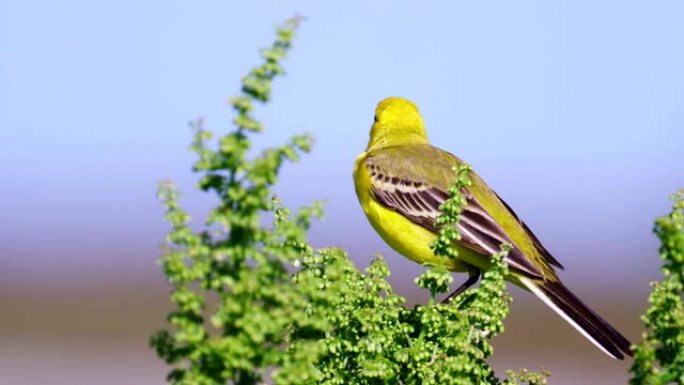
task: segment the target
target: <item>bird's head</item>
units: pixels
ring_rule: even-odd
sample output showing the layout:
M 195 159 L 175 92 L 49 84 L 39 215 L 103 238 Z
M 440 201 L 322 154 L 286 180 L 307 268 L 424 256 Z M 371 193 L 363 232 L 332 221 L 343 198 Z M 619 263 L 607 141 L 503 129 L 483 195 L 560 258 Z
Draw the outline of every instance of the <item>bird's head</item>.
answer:
M 416 105 L 407 99 L 399 97 L 390 97 L 381 101 L 376 108 L 374 122 L 370 133 L 370 137 L 367 150 L 370 151 L 386 147 L 405 144 L 419 144 L 428 143 L 424 123 Z

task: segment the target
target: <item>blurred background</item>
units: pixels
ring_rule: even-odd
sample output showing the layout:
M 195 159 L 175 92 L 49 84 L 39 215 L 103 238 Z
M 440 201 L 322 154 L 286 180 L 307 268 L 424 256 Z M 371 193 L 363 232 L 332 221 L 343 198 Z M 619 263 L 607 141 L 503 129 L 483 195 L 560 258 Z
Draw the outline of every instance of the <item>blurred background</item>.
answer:
M 281 142 L 294 133 L 310 130 L 318 140 L 313 152 L 297 165 L 286 165 L 277 192 L 291 208 L 326 198 L 327 218 L 310 233 L 315 246 L 338 245 L 347 249 L 361 269 L 377 251 L 385 255 L 393 271 L 391 281 L 411 305 L 428 298 L 411 283 L 422 269 L 394 254 L 371 229 L 357 204 L 351 177 L 353 160 L 365 147 L 376 102 L 387 96 L 406 96 L 419 104 L 433 142 L 468 161 L 511 205 L 566 268 L 561 277 L 582 298 L 634 341 L 638 341 L 650 281 L 659 278 L 658 244 L 651 231 L 654 218 L 669 211 L 668 195 L 684 185 L 684 44 L 684 3 L 677 1 L 444 2 L 425 4 L 383 1 L 307 2 L 53 1 L 28 1 L 0 3 L 0 281 L 0 384 L 163 384 L 167 368 L 148 347 L 148 335 L 165 324 L 169 290 L 155 261 L 168 227 L 155 194 L 157 180 L 171 177 L 185 194 L 182 202 L 199 224 L 215 199 L 194 191 L 197 178 L 190 170 L 194 157 L 187 149 L 192 136 L 186 122 L 202 116 L 217 133 L 229 130 L 231 114 L 225 100 L 238 92 L 240 77 L 259 61 L 257 49 L 271 43 L 274 25 L 297 13 L 307 16 L 286 66 L 288 75 L 275 81 L 272 103 L 257 112 L 268 130 L 256 139 L 258 147 Z M 545 367 L 553 371 L 552 384 L 625 384 L 629 362 L 609 359 L 530 295 L 512 287 L 514 299 L 505 334 L 495 341 L 495 369 Z

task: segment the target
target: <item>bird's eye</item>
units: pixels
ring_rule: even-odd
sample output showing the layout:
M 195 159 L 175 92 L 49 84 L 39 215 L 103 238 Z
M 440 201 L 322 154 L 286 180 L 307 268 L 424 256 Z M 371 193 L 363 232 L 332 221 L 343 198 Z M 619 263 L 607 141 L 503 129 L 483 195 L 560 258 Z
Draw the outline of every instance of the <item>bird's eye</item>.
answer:
M 378 120 L 377 115 L 374 115 L 374 122 L 377 122 Z

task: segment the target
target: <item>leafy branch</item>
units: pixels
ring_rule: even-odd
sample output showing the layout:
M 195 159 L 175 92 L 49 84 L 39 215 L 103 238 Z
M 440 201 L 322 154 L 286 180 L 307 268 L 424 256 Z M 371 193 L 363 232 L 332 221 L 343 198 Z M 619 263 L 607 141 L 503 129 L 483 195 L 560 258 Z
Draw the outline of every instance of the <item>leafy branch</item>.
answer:
M 647 384 L 654 385 L 675 383 L 684 385 L 684 219 L 684 189 L 672 196 L 673 204 L 671 213 L 656 220 L 654 231 L 661 241 L 660 254 L 663 264 L 662 270 L 665 278 L 661 281 L 652 283 L 653 290 L 649 297 L 650 307 L 642 317 L 646 330 L 642 335 L 642 343 L 636 347 L 633 364 L 631 370 L 634 376 L 629 383 L 633 385 Z

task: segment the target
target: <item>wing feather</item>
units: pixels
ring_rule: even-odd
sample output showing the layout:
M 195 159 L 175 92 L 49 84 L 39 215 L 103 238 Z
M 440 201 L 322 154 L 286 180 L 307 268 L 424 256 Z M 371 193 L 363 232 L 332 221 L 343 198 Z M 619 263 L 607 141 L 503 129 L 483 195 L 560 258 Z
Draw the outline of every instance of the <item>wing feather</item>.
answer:
M 440 214 L 440 206 L 448 199 L 449 195 L 446 191 L 418 180 L 412 180 L 389 174 L 387 170 L 381 169 L 378 164 L 373 164 L 371 160 L 367 160 L 367 165 L 370 172 L 372 185 L 372 192 L 379 202 L 401 214 L 416 223 L 431 231 L 436 231 L 435 223 Z M 499 251 L 503 243 L 510 243 L 513 247 L 506 259 L 510 267 L 534 279 L 539 279 L 543 278 L 542 272 L 517 248 L 505 231 L 468 190 L 463 191 L 468 203 L 461 214 L 461 220 L 456 226 L 462 238 L 457 242 L 483 255 L 490 256 Z
M 521 225 L 524 230 L 529 236 L 532 241 L 535 248 L 539 251 L 540 255 L 544 258 L 546 262 L 559 268 L 564 269 L 561 263 L 551 255 L 549 251 L 545 248 L 541 242 L 526 224 L 522 221 L 511 207 L 497 194 L 495 195 L 499 200 L 509 211 L 513 216 Z

